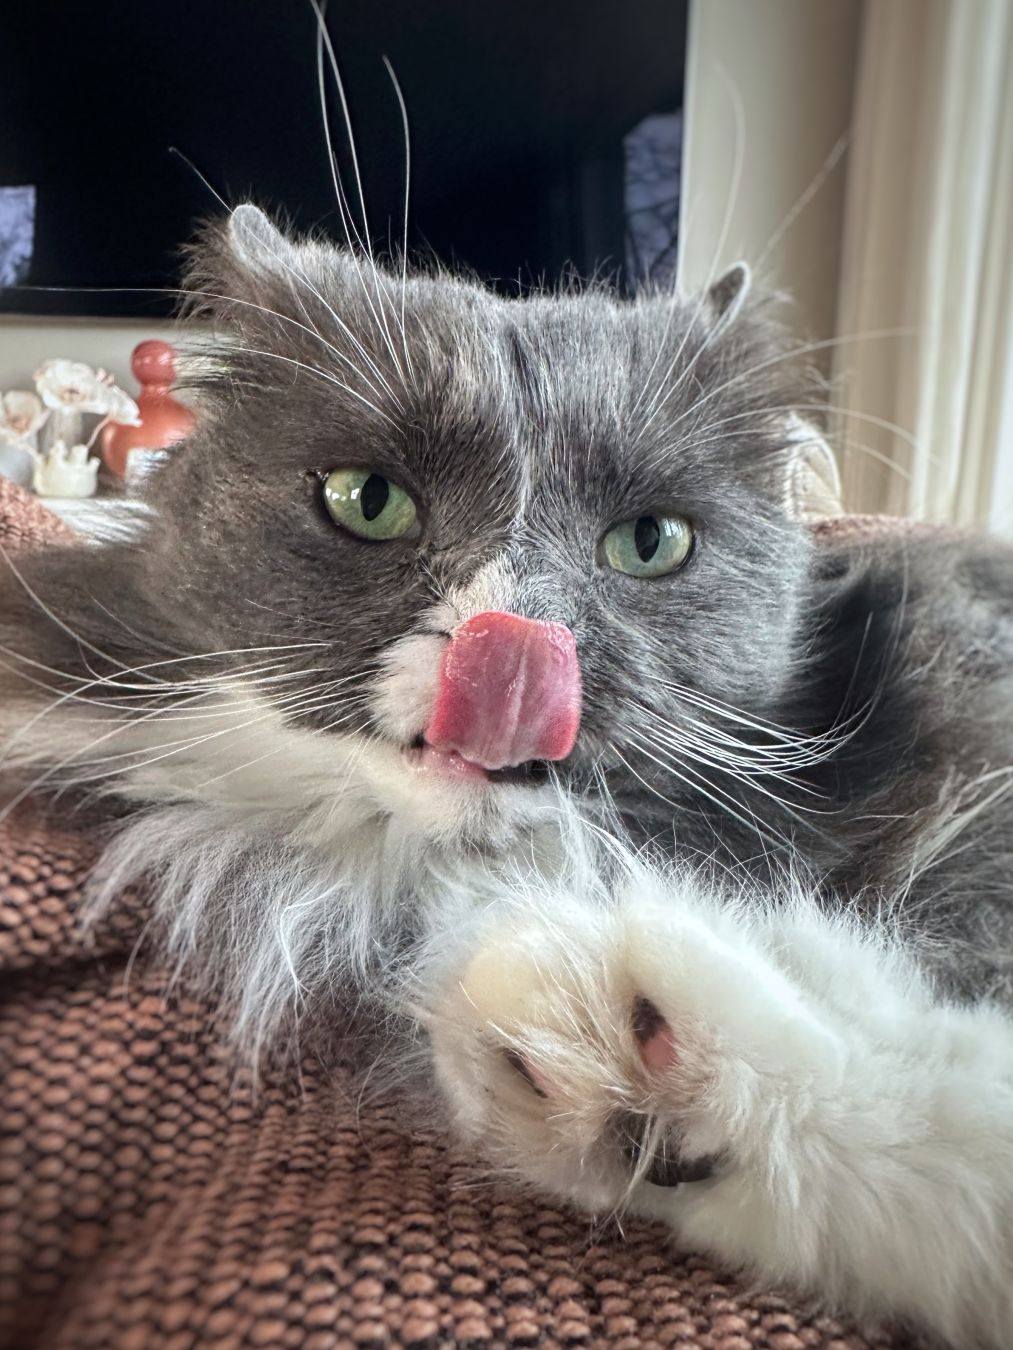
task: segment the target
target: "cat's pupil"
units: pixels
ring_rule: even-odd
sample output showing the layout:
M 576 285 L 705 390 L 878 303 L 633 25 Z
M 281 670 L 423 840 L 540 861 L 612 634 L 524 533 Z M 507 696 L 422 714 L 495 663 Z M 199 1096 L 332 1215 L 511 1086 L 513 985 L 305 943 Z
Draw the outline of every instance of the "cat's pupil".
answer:
M 637 552 L 641 560 L 646 563 L 652 559 L 657 550 L 660 540 L 660 531 L 657 520 L 652 516 L 644 516 L 637 519 L 634 531 L 634 541 Z
M 389 484 L 385 478 L 377 474 L 371 474 L 366 480 L 360 491 L 359 501 L 363 516 L 368 521 L 373 521 L 380 515 L 387 503 L 389 496 Z

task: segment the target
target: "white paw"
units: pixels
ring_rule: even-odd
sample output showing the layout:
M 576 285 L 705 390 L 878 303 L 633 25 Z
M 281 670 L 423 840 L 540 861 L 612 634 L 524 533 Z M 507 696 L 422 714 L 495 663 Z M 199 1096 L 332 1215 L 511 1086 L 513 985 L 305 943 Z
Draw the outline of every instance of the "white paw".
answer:
M 812 1103 L 832 1092 L 842 1053 L 838 1039 L 810 1013 L 795 989 L 764 954 L 760 941 L 714 908 L 632 899 L 607 911 L 581 907 L 537 917 L 527 913 L 500 921 L 446 990 L 432 1029 L 437 1072 L 460 1126 L 493 1165 L 597 1212 L 628 1208 L 664 1215 L 677 1225 L 701 1204 L 741 1210 L 778 1185 L 778 1163 L 798 1136 Z

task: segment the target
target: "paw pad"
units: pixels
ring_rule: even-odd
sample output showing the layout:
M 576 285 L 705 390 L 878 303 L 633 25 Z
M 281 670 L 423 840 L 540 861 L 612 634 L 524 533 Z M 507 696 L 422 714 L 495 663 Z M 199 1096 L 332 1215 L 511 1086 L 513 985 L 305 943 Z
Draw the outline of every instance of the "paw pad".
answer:
M 633 1004 L 632 1017 L 633 1032 L 644 1064 L 653 1072 L 661 1073 L 671 1069 L 677 1061 L 677 1050 L 675 1036 L 670 1026 L 654 1003 L 643 995 L 638 995 Z
M 503 1057 L 506 1062 L 529 1086 L 540 1098 L 548 1097 L 548 1081 L 544 1075 L 530 1064 L 519 1052 L 513 1049 L 508 1048 L 503 1050 Z

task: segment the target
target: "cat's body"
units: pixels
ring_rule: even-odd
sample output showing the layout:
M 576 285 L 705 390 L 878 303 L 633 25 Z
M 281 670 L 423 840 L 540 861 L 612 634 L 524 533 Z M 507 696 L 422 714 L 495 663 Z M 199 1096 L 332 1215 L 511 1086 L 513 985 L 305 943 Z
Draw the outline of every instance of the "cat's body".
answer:
M 817 538 L 786 509 L 794 410 L 813 404 L 784 333 L 748 297 L 742 268 L 691 304 L 657 294 L 626 303 L 599 291 L 509 302 L 442 275 L 402 278 L 323 244 L 295 246 L 244 207 L 196 252 L 191 289 L 227 336 L 201 363 L 199 430 L 145 488 L 155 516 L 132 543 L 82 546 L 27 560 L 2 581 L 2 725 L 9 799 L 53 786 L 114 821 L 95 889 L 99 905 L 142 876 L 176 958 L 218 992 L 249 1053 L 322 1026 L 345 992 L 426 1026 L 437 1078 L 458 1122 L 497 1167 L 598 1211 L 626 1207 L 663 1215 L 687 1241 L 865 1312 L 908 1315 L 960 1344 L 1003 1345 L 1013 1308 L 1013 556 L 999 546 L 926 534 Z M 649 572 L 660 550 L 683 548 L 667 572 Z M 362 538 L 392 510 L 398 533 Z

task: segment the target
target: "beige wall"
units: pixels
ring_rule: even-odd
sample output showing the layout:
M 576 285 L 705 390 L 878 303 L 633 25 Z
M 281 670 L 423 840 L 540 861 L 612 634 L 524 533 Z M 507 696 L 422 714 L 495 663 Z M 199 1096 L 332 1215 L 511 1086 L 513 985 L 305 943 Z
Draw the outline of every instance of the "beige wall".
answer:
M 136 387 L 130 372 L 129 357 L 134 345 L 144 339 L 155 337 L 172 341 L 174 336 L 172 325 L 163 321 L 139 321 L 84 319 L 40 319 L 3 316 L 0 320 L 0 393 L 13 388 L 30 388 L 33 373 L 42 361 L 49 358 L 65 358 L 83 361 L 95 367 L 102 367 L 111 372 L 129 393 Z
M 741 258 L 756 266 L 796 203 L 818 181 L 823 163 L 850 124 L 862 0 L 693 0 L 690 22 L 682 215 L 681 274 L 687 287 L 702 285 L 711 274 Z M 804 334 L 827 338 L 834 330 L 847 158 L 845 154 L 763 262 L 760 279 L 788 289 L 797 300 L 797 326 Z M 731 86 L 738 93 L 743 108 L 741 176 L 732 199 L 737 132 Z M 724 244 L 715 257 L 730 199 L 731 211 Z

